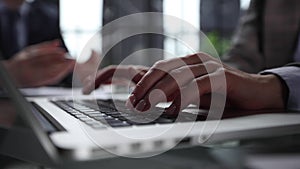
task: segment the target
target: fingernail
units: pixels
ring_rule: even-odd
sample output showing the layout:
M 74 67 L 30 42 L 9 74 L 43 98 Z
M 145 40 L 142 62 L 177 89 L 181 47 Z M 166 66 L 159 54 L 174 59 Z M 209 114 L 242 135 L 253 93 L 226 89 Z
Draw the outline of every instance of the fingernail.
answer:
M 129 98 L 129 99 L 133 105 L 136 105 L 137 99 L 136 101 L 136 96 L 133 94 L 131 94 Z
M 126 107 L 130 109 L 134 109 L 134 107 L 133 104 L 134 106 L 133 102 L 136 102 L 136 98 L 135 98 L 134 94 L 131 94 L 128 98 L 125 104 Z
M 136 106 L 136 108 L 138 111 L 142 111 L 146 108 L 147 104 L 145 100 L 141 100 Z
M 88 82 L 90 83 L 86 83 L 88 84 L 84 86 L 82 90 L 83 94 L 90 94 L 91 92 L 92 84 L 93 86 L 92 82 Z
M 125 104 L 126 107 L 130 109 L 134 109 L 134 108 L 130 100 L 127 100 Z
M 92 80 L 92 78 L 90 74 L 89 76 L 88 76 L 84 79 L 82 83 L 83 83 L 84 86 L 86 86 L 90 84 Z

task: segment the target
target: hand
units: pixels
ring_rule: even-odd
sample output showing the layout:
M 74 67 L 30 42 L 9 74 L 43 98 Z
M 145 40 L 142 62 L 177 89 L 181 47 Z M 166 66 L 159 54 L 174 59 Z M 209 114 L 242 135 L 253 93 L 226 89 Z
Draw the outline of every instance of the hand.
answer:
M 208 106 L 208 100 L 213 92 L 218 92 L 218 89 L 224 88 L 225 80 L 227 85 L 226 84 L 227 99 L 226 106 L 230 106 L 243 109 L 256 109 L 279 108 L 284 108 L 283 87 L 280 80 L 274 75 L 265 75 L 249 74 L 235 69 L 221 63 L 216 59 L 204 53 L 197 54 L 165 61 L 160 61 L 155 64 L 149 70 L 141 79 L 137 84 L 127 102 L 127 105 L 136 109 L 139 111 L 145 111 L 160 102 L 167 100 L 172 102 L 171 106 L 166 111 L 166 113 L 171 114 L 177 113 L 190 104 L 195 104 L 199 106 Z M 214 84 L 217 90 L 212 92 L 210 81 L 219 82 Z M 156 92 L 156 94 L 150 94 L 156 90 L 162 92 Z M 226 78 L 223 78 L 224 73 Z M 196 90 L 194 86 L 198 87 Z
M 88 83 L 84 88 L 83 92 L 87 94 L 96 88 L 103 84 L 110 84 L 113 76 L 119 78 L 124 78 L 132 81 L 137 84 L 127 102 L 127 106 L 141 111 L 145 111 L 158 103 L 166 100 L 172 102 L 171 106 L 165 112 L 171 114 L 177 113 L 190 104 L 195 104 L 201 107 L 208 107 L 210 104 L 210 100 L 212 92 L 219 92 L 211 89 L 210 79 L 215 79 L 212 81 L 221 81 L 213 85 L 217 88 L 222 89 L 225 82 L 219 80 L 226 80 L 226 91 L 227 95 L 226 106 L 229 106 L 244 109 L 284 108 L 283 87 L 280 80 L 274 75 L 263 75 L 249 74 L 235 69 L 223 64 L 218 60 L 204 53 L 197 54 L 175 59 L 160 61 L 150 68 L 145 67 L 127 66 L 111 66 L 99 71 L 95 82 Z M 151 98 L 151 104 L 149 101 L 149 96 L 155 90 L 163 91 L 158 93 Z M 117 69 L 119 73 L 114 76 Z M 197 89 L 194 88 L 196 85 Z
M 147 72 L 148 68 L 143 66 L 135 66 L 131 65 L 125 66 L 109 66 L 103 69 L 98 71 L 96 76 L 95 81 L 93 81 L 91 76 L 90 76 L 85 79 L 83 91 L 84 94 L 90 94 L 93 90 L 98 88 L 99 86 L 112 83 L 112 81 L 115 83 L 121 84 L 128 81 L 132 81 L 134 83 L 138 83 L 139 81 L 144 75 Z
M 96 51 L 92 50 L 91 56 L 90 57 L 86 62 L 82 63 L 77 63 L 74 70 L 74 74 L 77 76 L 81 83 L 84 83 L 87 77 L 92 76 L 98 69 L 98 65 L 99 67 L 102 58 L 100 56 Z
M 59 41 L 52 41 L 50 42 L 46 42 L 28 47 L 18 53 L 11 59 L 7 61 L 4 61 L 4 64 L 16 81 L 17 84 L 22 87 L 34 87 L 54 84 L 58 82 L 63 78 L 69 73 L 71 72 L 73 68 L 75 63 L 73 60 L 65 59 L 65 55 L 66 51 L 59 47 Z

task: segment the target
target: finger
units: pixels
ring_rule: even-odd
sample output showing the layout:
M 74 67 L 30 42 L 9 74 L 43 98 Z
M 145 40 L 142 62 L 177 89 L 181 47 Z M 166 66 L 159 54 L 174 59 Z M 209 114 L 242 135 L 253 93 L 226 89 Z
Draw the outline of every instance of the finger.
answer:
M 114 83 L 114 81 L 120 79 L 120 78 L 131 81 L 135 83 L 136 83 L 144 76 L 145 72 L 138 67 L 134 66 L 118 66 L 115 71 L 113 75 L 112 77 L 111 75 L 112 83 Z
M 58 47 L 54 47 L 50 48 L 36 48 L 27 52 L 28 58 L 46 57 L 49 57 L 49 55 L 58 55 L 61 57 L 59 58 L 64 58 L 65 60 L 65 56 L 66 52 L 65 49 Z
M 210 59 L 210 57 L 204 54 L 194 54 L 196 55 L 192 55 L 185 57 L 181 58 L 177 58 L 166 61 L 160 61 L 155 64 L 145 75 L 139 82 L 136 86 L 136 87 L 133 91 L 127 102 L 131 102 L 133 106 L 136 106 L 141 100 L 158 81 L 162 78 L 170 71 L 178 68 L 184 66 L 188 65 L 201 63 Z
M 92 77 L 91 80 L 87 83 L 85 84 L 82 90 L 82 93 L 85 94 L 90 94 L 94 89 L 98 88 L 101 84 L 105 84 L 110 81 L 111 81 L 111 77 L 115 71 L 116 68 L 112 66 L 110 66 L 98 71 L 98 72 L 96 76 L 96 80 L 92 80 Z
M 56 65 L 63 63 L 70 62 L 74 62 L 76 61 L 64 58 L 64 54 L 60 52 L 55 52 L 50 54 L 50 53 L 46 55 L 41 55 L 41 56 L 29 59 L 28 60 L 32 66 L 39 67 L 44 67 Z
M 44 74 L 44 76 L 48 76 L 45 79 L 45 80 L 42 85 L 56 84 L 57 83 L 73 70 L 74 66 L 75 66 L 75 62 L 73 61 L 69 61 L 69 60 L 67 61 L 59 64 L 54 67 L 56 68 L 49 68 Z
M 177 113 L 186 107 L 190 104 L 194 104 L 198 106 L 199 107 L 202 105 L 208 104 L 206 99 L 202 104 L 200 99 L 204 96 L 211 96 L 211 98 L 215 102 L 210 102 L 209 104 L 210 106 L 214 106 L 216 108 L 222 108 L 223 104 L 226 100 L 226 89 L 227 91 L 226 79 L 224 75 L 224 68 L 220 67 L 216 71 L 206 75 L 197 78 L 187 85 L 187 86 L 183 91 L 182 89 L 181 95 L 183 99 L 179 100 L 179 98 L 176 99 L 172 104 L 166 111 L 166 112 L 172 114 L 173 111 L 173 113 Z M 191 94 L 191 96 L 185 95 L 187 94 Z M 203 97 L 206 98 L 207 99 L 208 97 Z
M 95 65 L 99 65 L 101 61 L 102 58 L 99 53 L 94 50 L 92 50 L 91 56 L 89 60 L 86 62 L 88 65 L 92 65 L 96 63 L 98 63 Z
M 102 69 L 104 70 L 99 71 L 94 82 L 92 81 L 88 84 L 84 86 L 83 91 L 84 94 L 88 94 L 92 92 L 92 91 L 100 86 L 100 85 L 110 83 L 114 83 L 115 80 L 116 82 L 119 78 L 128 79 L 129 81 L 133 81 L 135 83 L 139 81 L 144 74 L 144 71 L 141 71 L 141 68 L 136 69 L 135 67 L 131 66 L 109 66 L 109 67 Z
M 211 75 L 204 75 L 192 81 L 191 83 L 181 90 L 180 95 L 176 97 L 172 103 L 169 108 L 166 109 L 165 113 L 170 115 L 174 115 L 179 113 L 179 112 L 185 108 L 190 104 L 194 104 L 198 106 L 200 106 L 201 105 L 200 100 L 201 102 L 200 97 L 209 93 L 210 93 L 211 89 L 210 78 Z
M 185 66 L 182 67 L 171 71 L 168 75 L 165 76 L 151 88 L 145 96 L 137 105 L 139 105 L 140 106 L 136 106 L 138 111 L 144 111 L 156 105 L 161 102 L 165 102 L 170 101 L 173 97 L 174 93 L 176 93 L 187 84 L 196 78 L 206 74 L 209 73 L 216 71 L 220 66 L 219 64 L 213 61 L 210 61 L 200 64 Z M 155 95 L 153 92 L 154 90 L 159 91 L 161 92 L 155 92 Z M 151 98 L 148 97 L 151 95 Z M 144 107 L 142 106 L 140 105 L 144 105 Z
M 30 46 L 25 48 L 26 51 L 34 50 L 40 48 L 48 48 L 59 47 L 61 45 L 61 41 L 57 39 L 56 39 L 52 41 L 48 41 L 40 43 L 33 45 Z
M 32 77 L 31 84 L 32 87 L 39 86 L 55 84 L 61 80 L 67 74 L 71 71 L 74 66 L 74 64 L 72 63 L 66 63 L 68 64 L 64 64 L 56 65 L 56 67 L 51 66 L 38 68 L 35 68 L 36 71 L 32 74 Z
M 91 80 L 92 82 L 92 75 L 90 75 L 86 77 L 82 82 L 83 86 L 85 86 L 89 84 L 90 82 Z
M 211 104 L 211 94 L 208 94 L 200 96 L 200 103 L 199 108 L 209 109 L 209 108 Z

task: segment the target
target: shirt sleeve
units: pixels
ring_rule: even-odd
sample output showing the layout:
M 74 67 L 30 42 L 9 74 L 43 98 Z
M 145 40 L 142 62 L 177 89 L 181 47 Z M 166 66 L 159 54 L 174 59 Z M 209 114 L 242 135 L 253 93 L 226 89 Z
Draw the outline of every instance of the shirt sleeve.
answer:
M 291 110 L 300 110 L 300 67 L 294 66 L 285 66 L 287 67 L 283 67 L 265 70 L 259 74 L 274 74 L 280 77 L 286 84 L 289 90 L 287 105 L 287 108 Z

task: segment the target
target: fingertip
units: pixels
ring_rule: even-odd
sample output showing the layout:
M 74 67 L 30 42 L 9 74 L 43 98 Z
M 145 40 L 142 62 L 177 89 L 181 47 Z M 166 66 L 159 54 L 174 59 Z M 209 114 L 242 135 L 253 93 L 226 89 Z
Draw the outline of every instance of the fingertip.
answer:
M 137 104 L 137 100 L 135 94 L 132 93 L 129 97 L 129 99 L 128 99 L 132 104 L 133 106 Z
M 136 105 L 136 110 L 141 111 L 139 112 L 145 111 L 148 105 L 147 106 L 147 102 L 143 99 Z
M 92 90 L 90 85 L 85 85 L 82 90 L 82 92 L 85 96 L 86 95 L 90 94 Z
M 165 114 L 170 115 L 174 115 L 179 113 L 178 106 L 177 106 L 174 104 L 172 104 L 172 105 L 167 108 L 166 107 Z
M 82 94 L 85 95 L 89 95 L 91 92 L 88 90 L 84 88 L 82 90 Z
M 125 104 L 125 106 L 129 109 L 133 110 L 134 108 L 130 100 L 127 100 Z
M 134 109 L 134 105 L 136 104 L 134 104 L 136 101 L 136 99 L 134 94 L 131 94 L 128 98 L 128 99 L 125 104 L 126 107 L 130 109 Z

